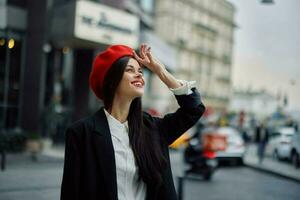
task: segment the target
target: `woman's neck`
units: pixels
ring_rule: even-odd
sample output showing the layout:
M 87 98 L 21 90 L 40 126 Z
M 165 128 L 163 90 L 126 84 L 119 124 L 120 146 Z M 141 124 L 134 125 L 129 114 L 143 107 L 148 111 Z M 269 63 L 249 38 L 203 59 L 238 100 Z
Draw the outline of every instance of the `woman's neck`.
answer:
M 125 99 L 119 98 L 114 98 L 114 100 L 112 106 L 108 111 L 113 117 L 122 123 L 124 123 L 127 119 L 129 112 L 130 107 L 132 100 Z

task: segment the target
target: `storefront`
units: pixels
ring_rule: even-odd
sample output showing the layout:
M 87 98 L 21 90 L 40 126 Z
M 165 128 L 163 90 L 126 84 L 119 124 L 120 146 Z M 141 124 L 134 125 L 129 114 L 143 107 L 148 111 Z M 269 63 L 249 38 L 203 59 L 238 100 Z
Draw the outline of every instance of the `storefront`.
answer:
M 20 8 L 8 6 L 4 0 L 1 0 L 0 3 L 0 129 L 11 129 L 20 126 L 21 98 L 22 70 L 24 69 L 25 43 L 26 14 L 26 11 Z

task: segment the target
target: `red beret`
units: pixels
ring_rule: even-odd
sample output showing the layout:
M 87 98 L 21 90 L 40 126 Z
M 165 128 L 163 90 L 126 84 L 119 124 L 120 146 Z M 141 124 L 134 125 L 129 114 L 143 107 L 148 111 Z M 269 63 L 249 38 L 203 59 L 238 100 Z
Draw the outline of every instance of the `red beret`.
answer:
M 125 56 L 129 56 L 133 57 L 133 49 L 127 46 L 123 45 L 113 45 L 109 47 L 104 51 L 99 53 L 94 60 L 91 72 L 89 78 L 89 84 L 91 88 L 95 94 L 98 98 L 103 99 L 103 83 L 105 76 L 107 72 L 114 62 L 120 58 Z

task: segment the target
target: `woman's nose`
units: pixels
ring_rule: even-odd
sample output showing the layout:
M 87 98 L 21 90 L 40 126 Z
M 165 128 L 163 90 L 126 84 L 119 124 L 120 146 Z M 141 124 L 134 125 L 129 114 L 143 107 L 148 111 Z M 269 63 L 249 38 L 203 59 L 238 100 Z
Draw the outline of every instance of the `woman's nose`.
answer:
M 141 72 L 136 72 L 135 76 L 138 77 L 142 77 L 143 75 L 143 73 Z

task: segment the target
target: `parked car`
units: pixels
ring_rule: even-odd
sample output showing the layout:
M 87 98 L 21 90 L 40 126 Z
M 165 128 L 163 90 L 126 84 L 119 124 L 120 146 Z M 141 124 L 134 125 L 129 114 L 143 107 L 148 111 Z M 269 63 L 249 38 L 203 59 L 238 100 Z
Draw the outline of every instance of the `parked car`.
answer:
M 220 127 L 222 128 L 218 128 L 216 131 L 218 134 L 223 135 L 227 137 L 227 146 L 225 150 L 217 152 L 217 157 L 219 161 L 227 160 L 241 164 L 243 163 L 243 159 L 245 152 L 245 146 L 244 142 L 240 133 L 237 129 L 230 127 Z
M 295 129 L 292 127 L 282 127 L 276 129 L 272 132 L 271 132 L 269 141 L 266 148 L 266 154 L 269 155 L 273 156 L 273 158 L 278 159 L 289 159 L 291 154 L 291 149 L 292 137 L 295 133 Z
M 300 133 L 299 131 L 297 132 L 292 136 L 291 143 L 290 160 L 291 160 L 293 165 L 297 168 L 299 168 L 300 166 Z

